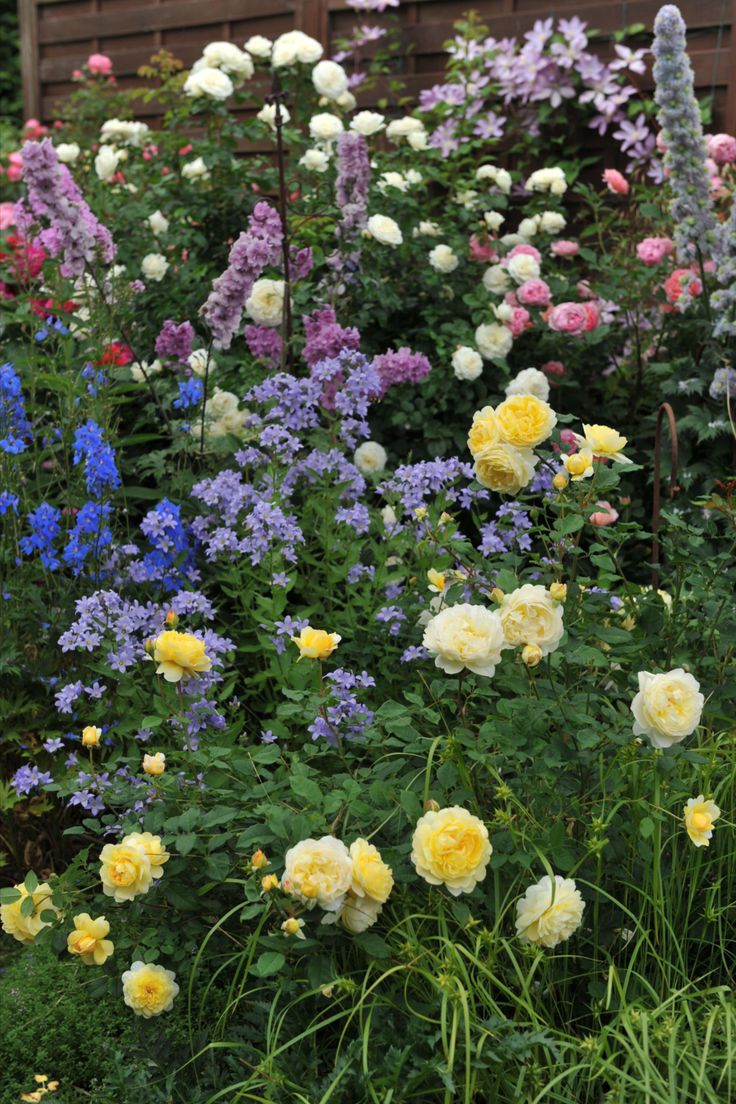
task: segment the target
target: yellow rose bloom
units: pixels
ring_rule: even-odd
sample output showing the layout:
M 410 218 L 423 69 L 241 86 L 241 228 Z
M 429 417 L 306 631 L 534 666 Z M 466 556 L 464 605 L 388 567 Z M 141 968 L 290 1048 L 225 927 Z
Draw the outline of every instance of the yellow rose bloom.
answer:
M 41 883 L 33 893 L 29 894 L 23 883 L 13 886 L 22 895 L 12 903 L 0 905 L 0 921 L 3 930 L 21 943 L 31 944 L 42 929 L 49 926 L 49 921 L 41 920 L 41 913 L 48 910 L 60 915 L 58 909 L 51 902 L 52 890 L 48 883 Z M 28 897 L 32 897 L 34 905 L 33 912 L 26 916 L 21 913 L 22 902 Z
M 148 831 L 143 833 L 131 833 L 125 836 L 121 842 L 122 847 L 129 844 L 141 848 L 148 856 L 151 866 L 151 876 L 155 881 L 163 876 L 163 866 L 169 860 L 170 855 L 165 849 L 160 836 L 154 835 Z
M 132 843 L 106 844 L 100 855 L 100 873 L 104 894 L 113 897 L 118 902 L 133 900 L 136 896 L 147 893 L 152 883 L 152 873 L 150 859 L 142 846 Z
M 351 893 L 357 897 L 367 896 L 382 904 L 388 899 L 394 884 L 391 868 L 383 860 L 377 848 L 364 839 L 360 838 L 351 843 L 350 851 L 353 867 Z
M 511 395 L 496 408 L 495 415 L 502 441 L 518 448 L 534 448 L 549 437 L 557 421 L 556 415 L 548 403 L 531 394 Z
M 520 449 L 505 443 L 500 443 L 494 446 L 490 446 L 475 454 L 474 474 L 481 485 L 499 493 L 515 494 L 527 485 L 534 476 L 534 470 L 538 460 L 530 448 Z
M 175 973 L 159 965 L 146 964 L 137 960 L 122 976 L 124 1002 L 138 1015 L 149 1018 L 171 1010 L 174 999 L 180 990 L 175 981 Z
M 286 852 L 282 888 L 310 908 L 316 904 L 328 911 L 337 911 L 342 905 L 353 880 L 353 865 L 347 848 L 343 842 L 331 836 L 324 836 L 317 840 L 311 839 L 302 840 Z
M 298 647 L 300 654 L 300 658 L 309 658 L 324 659 L 330 656 L 337 647 L 341 640 L 341 636 L 335 633 L 331 633 L 306 626 L 297 637 L 290 638 Z
M 584 447 L 577 452 L 569 454 L 563 454 L 562 459 L 567 473 L 573 481 L 579 481 L 585 478 L 588 478 L 594 474 L 593 461 L 593 454 L 590 449 Z
M 638 676 L 639 691 L 632 701 L 631 708 L 634 718 L 633 734 L 647 736 L 654 747 L 665 748 L 682 741 L 698 727 L 704 703 L 704 697 L 699 691 L 699 684 L 695 678 L 680 667 L 665 673 L 655 674 L 640 672 Z
M 151 777 L 156 777 L 163 774 L 165 770 L 165 754 L 161 752 L 153 754 L 144 754 L 142 762 L 143 771 Z
M 561 602 L 565 602 L 567 595 L 567 584 L 559 582 L 555 582 L 550 585 L 549 590 L 550 596 L 554 601 Z
M 537 645 L 543 656 L 551 653 L 557 648 L 564 632 L 563 615 L 562 608 L 553 599 L 543 585 L 526 584 L 505 596 L 498 610 L 505 639 L 510 646 Z
M 165 631 L 155 639 L 153 647 L 154 660 L 158 663 L 157 673 L 162 674 L 167 682 L 178 682 L 183 679 L 196 678 L 201 674 L 210 670 L 212 663 L 211 659 L 206 655 L 204 642 L 189 633 L 182 633 L 174 631 Z
M 517 904 L 516 927 L 517 934 L 522 942 L 536 944 L 551 948 L 570 937 L 581 924 L 585 904 L 573 880 L 555 874 L 554 881 L 546 874 L 537 884 L 528 888 L 524 896 Z
M 110 930 L 110 925 L 104 916 L 94 919 L 87 913 L 82 913 L 73 918 L 75 930 L 67 936 L 67 948 L 69 953 L 79 955 L 84 964 L 101 966 L 113 954 L 114 944 L 106 938 Z
M 94 726 L 86 726 L 82 732 L 82 744 L 86 747 L 95 747 L 99 746 L 102 734 L 102 730 L 98 727 Z
M 471 892 L 486 875 L 486 869 L 491 857 L 492 849 L 485 824 L 478 818 L 461 807 L 455 806 L 424 813 L 417 823 L 412 840 L 411 860 L 420 876 L 432 885 L 445 885 L 452 895 L 457 896 L 464 892 Z
M 501 436 L 494 409 L 489 405 L 475 413 L 468 437 L 468 447 L 474 458 L 483 450 L 501 443 Z
M 589 449 L 594 456 L 608 459 L 620 463 L 628 464 L 632 461 L 621 453 L 626 446 L 628 440 L 610 427 L 603 425 L 595 424 L 591 425 L 583 424 L 583 435 L 575 434 L 578 445 Z
M 706 801 L 700 793 L 697 797 L 689 799 L 684 808 L 684 819 L 687 832 L 690 839 L 696 847 L 708 846 L 713 834 L 713 825 L 720 816 L 722 812 L 712 800 Z

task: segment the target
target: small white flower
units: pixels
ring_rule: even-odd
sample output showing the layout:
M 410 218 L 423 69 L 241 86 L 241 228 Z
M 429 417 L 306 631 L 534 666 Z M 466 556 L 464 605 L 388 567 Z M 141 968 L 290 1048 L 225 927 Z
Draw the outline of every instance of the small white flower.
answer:
M 328 171 L 330 159 L 329 156 L 325 151 L 317 149 L 308 149 L 299 160 L 300 165 L 310 171 L 322 173 Z
M 262 326 L 273 327 L 279 326 L 282 322 L 284 302 L 285 285 L 284 280 L 259 279 L 254 284 L 245 305 L 246 310 L 253 321 Z
M 280 35 L 273 44 L 271 56 L 273 66 L 277 68 L 294 66 L 298 63 L 313 64 L 321 58 L 323 51 L 321 44 L 300 31 L 294 30 Z
M 96 174 L 102 181 L 109 182 L 117 171 L 119 163 L 121 159 L 119 152 L 115 151 L 112 147 L 106 145 L 101 147 L 95 158 L 94 166 Z
M 265 104 L 255 117 L 275 131 L 276 129 L 276 104 Z M 285 105 L 280 104 L 280 114 L 282 126 L 287 124 L 290 120 L 290 114 Z
M 253 76 L 254 68 L 251 58 L 232 42 L 224 41 L 217 41 L 208 44 L 204 49 L 201 61 L 203 65 L 198 64 L 192 69 L 210 67 L 218 69 L 241 82 L 249 79 Z
M 407 138 L 412 134 L 418 134 L 424 132 L 424 126 L 421 121 L 410 116 L 405 116 L 404 118 L 393 120 L 389 123 L 386 129 L 387 137 L 394 142 L 400 142 L 402 138 Z
M 378 190 L 384 193 L 388 187 L 394 188 L 402 192 L 407 192 L 409 184 L 408 181 L 401 173 L 393 171 L 389 171 L 381 174 L 377 184 Z
M 511 286 L 511 282 L 508 274 L 506 270 L 503 266 L 497 264 L 489 267 L 485 272 L 482 279 L 483 284 L 486 289 L 493 294 L 500 295 L 508 291 Z
M 420 221 L 419 225 L 412 232 L 414 237 L 417 237 L 421 235 L 435 237 L 439 236 L 440 232 L 439 224 L 432 221 Z
M 508 273 L 517 284 L 522 284 L 532 279 L 537 279 L 540 274 L 540 268 L 539 263 L 536 258 L 524 253 L 522 254 L 517 254 L 508 261 L 506 266 Z
M 162 281 L 169 267 L 169 263 L 163 254 L 158 253 L 150 253 L 145 256 L 141 263 L 141 271 L 146 279 L 156 282 Z
M 545 211 L 538 217 L 541 231 L 551 235 L 561 232 L 566 227 L 566 220 L 562 214 L 551 211 Z
M 384 471 L 387 461 L 387 454 L 385 448 L 377 442 L 371 441 L 365 441 L 355 451 L 353 459 L 355 464 L 362 474 L 371 474 Z
M 169 220 L 164 216 L 160 210 L 157 210 L 146 219 L 147 223 L 154 235 L 158 236 L 167 232 L 169 228 Z
M 539 227 L 539 215 L 522 219 L 518 228 L 518 233 L 522 238 L 527 239 L 534 237 L 538 233 Z
M 366 137 L 377 133 L 385 127 L 385 117 L 379 113 L 365 110 L 356 114 L 352 119 L 349 125 L 350 129 Z
M 207 351 L 202 348 L 193 351 L 188 358 L 187 363 L 194 374 L 201 378 L 204 378 L 206 369 L 210 376 L 217 366 L 215 359 L 211 357 L 208 358 Z
M 428 136 L 425 130 L 411 131 L 407 136 L 407 143 L 414 151 L 421 151 L 427 148 L 428 144 Z
M 79 158 L 81 151 L 78 143 L 60 143 L 56 148 L 57 156 L 60 162 L 67 164 L 72 164 Z
M 562 195 L 568 189 L 563 169 L 556 167 L 536 170 L 528 178 L 524 185 L 527 191 L 547 191 L 555 195 Z
M 503 359 L 508 355 L 513 345 L 513 338 L 509 329 L 505 326 L 494 323 L 479 325 L 475 332 L 475 340 L 478 350 L 485 359 Z
M 500 212 L 494 211 L 484 212 L 484 220 L 488 229 L 493 231 L 497 231 L 505 220 L 505 217 Z
M 210 179 L 210 172 L 201 156 L 193 160 L 184 164 L 181 170 L 181 174 L 184 179 L 203 182 Z
M 100 133 L 100 139 L 102 143 L 108 143 L 138 147 L 142 146 L 148 137 L 150 130 L 148 125 L 144 123 L 118 119 L 114 118 L 103 123 Z

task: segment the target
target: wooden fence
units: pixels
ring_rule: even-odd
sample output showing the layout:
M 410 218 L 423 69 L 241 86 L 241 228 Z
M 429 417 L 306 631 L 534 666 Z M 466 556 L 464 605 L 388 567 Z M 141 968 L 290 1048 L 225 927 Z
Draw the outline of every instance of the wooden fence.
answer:
M 56 103 L 75 88 L 69 76 L 93 51 L 111 55 L 121 87 L 137 86 L 136 69 L 160 48 L 169 49 L 189 67 L 198 56 L 204 44 L 212 40 L 231 40 L 240 45 L 253 33 L 272 37 L 296 27 L 328 44 L 365 18 L 349 9 L 343 0 L 19 0 L 25 115 L 49 120 Z M 403 0 L 399 8 L 403 51 L 396 61 L 397 73 L 403 74 L 410 96 L 441 80 L 444 63 L 443 43 L 452 35 L 452 24 L 471 8 L 477 10 L 495 38 L 523 34 L 538 18 L 578 16 L 606 36 L 634 22 L 650 28 L 660 4 L 657 0 L 497 0 Z M 699 93 L 714 95 L 714 129 L 736 131 L 736 0 L 681 0 L 680 7 L 689 27 L 689 47 Z M 141 114 L 156 115 L 157 105 L 144 105 Z

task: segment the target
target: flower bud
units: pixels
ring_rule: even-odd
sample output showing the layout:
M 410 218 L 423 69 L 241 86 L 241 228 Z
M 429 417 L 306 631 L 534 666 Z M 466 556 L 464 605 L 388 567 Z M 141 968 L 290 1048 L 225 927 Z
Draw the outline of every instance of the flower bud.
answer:
M 177 613 L 173 610 L 169 610 L 166 614 L 165 619 L 166 624 L 168 628 L 174 629 L 178 626 L 179 622 L 179 617 Z
M 251 867 L 253 871 L 261 870 L 269 865 L 269 860 L 265 853 L 259 848 L 251 857 Z
M 142 766 L 145 773 L 153 777 L 162 775 L 165 770 L 165 753 L 159 752 L 153 755 L 145 754 L 143 758 Z
M 503 591 L 498 587 L 494 587 L 491 592 L 490 596 L 492 601 L 496 602 L 498 605 L 502 602 L 505 596 Z
M 86 726 L 82 732 L 82 744 L 86 747 L 95 747 L 99 746 L 102 733 L 101 729 L 95 726 Z
M 427 517 L 428 513 L 427 509 L 424 507 L 418 507 L 414 509 L 414 514 L 417 520 L 423 520 Z
M 453 521 L 452 515 L 447 512 L 442 512 L 439 519 L 439 526 L 442 527 Z
M 263 892 L 267 893 L 279 888 L 279 880 L 276 874 L 271 874 L 264 876 L 261 880 L 261 887 Z
M 567 585 L 559 582 L 555 582 L 550 585 L 549 591 L 552 599 L 559 602 L 565 602 L 567 595 Z
M 552 479 L 553 486 L 558 492 L 562 492 L 568 486 L 568 478 L 562 473 L 557 473 Z
M 155 647 L 155 640 L 152 638 L 148 638 L 144 644 L 144 648 L 147 654 L 152 655 L 154 651 Z
M 281 929 L 286 936 L 295 936 L 303 938 L 301 930 L 304 925 L 304 920 L 294 917 L 290 917 L 281 924 Z
M 543 657 L 543 653 L 540 647 L 535 644 L 527 644 L 523 649 L 521 655 L 522 660 L 527 667 L 532 668 L 537 666 Z
M 425 813 L 430 812 L 436 812 L 440 810 L 440 805 L 436 800 L 429 798 L 424 802 L 423 809 Z

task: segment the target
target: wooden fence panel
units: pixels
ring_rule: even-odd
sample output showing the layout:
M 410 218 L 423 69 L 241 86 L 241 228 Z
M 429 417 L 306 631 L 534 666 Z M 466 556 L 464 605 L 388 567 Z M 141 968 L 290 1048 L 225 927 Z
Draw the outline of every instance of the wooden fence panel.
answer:
M 25 114 L 48 120 L 56 103 L 74 89 L 69 76 L 93 51 L 110 54 L 122 88 L 136 85 L 136 69 L 161 47 L 169 49 L 189 67 L 207 41 L 223 39 L 241 43 L 255 32 L 271 38 L 296 27 L 328 44 L 348 32 L 361 15 L 350 10 L 344 0 L 19 0 Z M 401 26 L 402 53 L 396 60 L 396 73 L 406 77 L 409 95 L 443 80 L 444 42 L 452 36 L 452 23 L 473 7 L 496 38 L 522 35 L 538 18 L 577 16 L 608 37 L 626 25 L 639 22 L 651 27 L 661 0 L 558 0 L 546 4 L 539 0 L 402 0 L 398 13 Z M 689 31 L 689 45 L 699 94 L 714 96 L 714 128 L 736 131 L 736 0 L 679 0 Z M 367 107 L 380 95 L 381 89 L 360 98 Z M 156 104 L 146 105 L 147 116 L 157 115 Z M 595 45 L 604 54 L 612 48 L 605 43 Z M 648 74 L 642 86 L 652 87 Z

